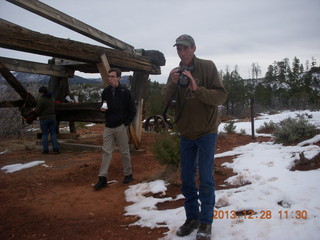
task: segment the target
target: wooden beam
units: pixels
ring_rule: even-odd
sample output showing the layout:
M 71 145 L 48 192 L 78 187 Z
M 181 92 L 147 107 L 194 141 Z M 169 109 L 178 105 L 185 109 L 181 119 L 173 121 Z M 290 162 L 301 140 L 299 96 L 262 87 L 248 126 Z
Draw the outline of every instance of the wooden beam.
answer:
M 39 1 L 35 0 L 7 0 L 7 1 L 30 11 L 34 13 L 52 21 L 70 29 L 88 37 L 104 44 L 113 48 L 120 50 L 124 50 L 129 52 L 133 52 L 134 47 L 120 40 L 86 24 L 54 8 Z
M 97 110 L 76 110 L 72 111 L 56 111 L 56 117 L 57 121 L 79 122 L 84 122 L 103 123 L 105 120 L 104 114 L 101 111 Z
M 50 56 L 95 64 L 101 61 L 100 55 L 104 53 L 107 56 L 110 66 L 117 67 L 124 71 L 137 71 L 146 72 L 152 74 L 160 74 L 161 72 L 160 67 L 152 63 L 150 58 L 112 49 L 61 38 L 57 38 L 50 35 L 38 33 L 14 24 L 0 18 L 0 47 L 43 55 Z
M 58 121 L 69 121 L 86 122 L 90 122 L 101 123 L 105 121 L 105 114 L 102 112 L 100 110 L 101 103 L 55 103 L 55 105 L 56 117 Z
M 4 101 L 0 102 L 0 108 L 10 108 L 17 107 L 21 108 L 23 105 L 25 101 L 23 100 L 18 100 L 14 101 Z
M 69 121 L 84 122 L 88 122 L 103 123 L 105 120 L 105 113 L 101 112 L 100 109 L 101 103 L 55 103 L 55 109 L 57 121 Z M 18 100 L 16 101 L 6 101 L 0 102 L 0 108 L 22 107 L 25 102 L 24 100 Z
M 77 70 L 78 71 L 88 73 L 95 73 L 99 72 L 97 68 L 96 64 L 92 63 L 81 62 L 72 60 L 59 58 L 56 57 L 51 59 L 52 63 L 59 66 L 67 67 L 65 68 L 71 69 L 75 71 Z
M 101 104 L 100 102 L 96 102 L 92 103 L 86 102 L 88 103 L 55 103 L 55 110 L 60 111 L 66 111 L 83 110 L 94 110 L 92 111 L 98 110 L 100 111 Z M 101 113 L 105 114 L 102 112 L 101 112 Z
M 15 59 L 10 58 L 0 57 L 0 61 L 1 61 L 12 71 L 23 72 L 35 74 L 49 75 L 50 76 L 65 77 L 69 78 L 74 76 L 74 70 L 71 69 L 66 67 L 53 65 L 54 64 L 46 64 L 28 61 Z
M 105 86 L 108 86 L 109 85 L 108 78 L 108 73 L 111 67 L 110 68 L 109 62 L 105 54 L 102 54 L 100 58 L 101 58 L 101 62 L 97 64 L 97 66 L 99 70 L 101 76 L 105 84 Z
M 12 74 L 10 71 L 2 61 L 0 61 L 0 72 L 1 74 L 7 81 L 15 90 L 21 97 L 23 99 L 27 99 L 28 95 L 28 93 L 26 90 L 20 83 Z

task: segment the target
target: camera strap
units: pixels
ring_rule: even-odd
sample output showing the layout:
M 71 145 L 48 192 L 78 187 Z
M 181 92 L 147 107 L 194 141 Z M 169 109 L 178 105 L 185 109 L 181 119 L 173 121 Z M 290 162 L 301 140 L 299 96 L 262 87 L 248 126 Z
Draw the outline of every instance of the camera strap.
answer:
M 176 118 L 174 122 L 172 124 L 167 118 L 167 111 L 171 104 L 171 103 L 175 97 L 176 93 L 177 94 L 179 86 L 178 88 L 178 85 L 176 89 L 170 98 L 169 99 L 163 113 L 163 117 L 164 121 L 170 126 L 168 127 L 172 128 L 174 123 L 175 125 L 179 120 L 181 116 L 183 110 L 186 102 L 186 98 L 184 101 L 182 105 L 181 109 Z

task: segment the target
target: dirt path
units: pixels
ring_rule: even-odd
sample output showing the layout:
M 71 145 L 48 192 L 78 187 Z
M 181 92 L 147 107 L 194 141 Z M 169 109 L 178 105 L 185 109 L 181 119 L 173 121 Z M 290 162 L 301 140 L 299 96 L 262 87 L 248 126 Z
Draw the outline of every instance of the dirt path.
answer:
M 115 179 L 115 183 L 100 191 L 93 191 L 92 185 L 96 183 L 98 170 L 100 166 L 101 152 L 63 152 L 59 155 L 42 155 L 40 150 L 32 151 L 25 150 L 22 146 L 14 151 L 0 155 L 0 167 L 11 164 L 43 160 L 47 166 L 38 166 L 8 174 L 0 170 L 0 239 L 47 240 L 67 239 L 94 240 L 156 239 L 161 238 L 168 229 L 155 229 L 143 228 L 129 225 L 137 220 L 134 216 L 124 216 L 124 207 L 131 203 L 126 202 L 124 192 L 129 186 L 122 183 L 123 178 L 119 152 L 114 154 L 114 158 L 110 167 L 108 181 Z M 160 173 L 164 169 L 154 159 L 149 149 L 156 135 L 152 133 L 144 133 L 142 137 L 142 147 L 145 151 L 133 153 L 132 158 L 134 180 L 132 184 L 143 182 Z M 222 152 L 253 141 L 249 136 L 228 135 L 224 138 L 219 138 L 217 145 L 217 151 Z M 223 173 L 215 176 L 218 190 L 225 179 L 233 174 L 229 169 L 220 168 L 221 162 L 232 161 L 232 158 L 223 158 L 216 163 Z M 95 134 L 94 138 L 85 137 L 80 139 L 83 143 L 101 143 L 101 138 Z M 82 132 L 81 136 L 99 133 L 101 129 L 101 125 Z M 175 195 L 180 194 L 178 186 L 173 186 L 168 189 L 168 194 Z M 170 208 L 175 206 L 162 205 L 161 208 Z M 3 151 L 5 145 L 3 142 L 0 151 Z M 181 206 L 182 201 L 175 203 Z M 255 141 L 262 141 L 262 138 Z

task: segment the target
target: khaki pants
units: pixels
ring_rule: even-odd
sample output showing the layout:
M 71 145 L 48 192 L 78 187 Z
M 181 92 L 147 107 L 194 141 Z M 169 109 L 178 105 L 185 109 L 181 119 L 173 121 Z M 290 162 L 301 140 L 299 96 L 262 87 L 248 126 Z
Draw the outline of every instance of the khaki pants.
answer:
M 121 125 L 115 128 L 111 128 L 105 127 L 103 135 L 103 144 L 102 151 L 103 149 L 102 161 L 99 173 L 99 176 L 106 177 L 108 176 L 108 171 L 111 161 L 112 157 L 112 153 L 116 144 L 119 146 L 119 150 L 122 155 L 121 161 L 122 159 L 123 170 L 124 176 L 126 176 L 132 174 L 131 159 L 129 146 L 128 139 L 127 129 L 124 124 Z

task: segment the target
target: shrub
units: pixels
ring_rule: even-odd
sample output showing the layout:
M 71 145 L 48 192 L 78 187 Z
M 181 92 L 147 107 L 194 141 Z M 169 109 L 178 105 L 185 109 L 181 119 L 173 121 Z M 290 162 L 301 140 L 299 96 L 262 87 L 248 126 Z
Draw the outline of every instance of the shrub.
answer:
M 225 129 L 223 130 L 229 134 L 235 133 L 236 125 L 235 127 L 234 122 L 230 122 L 230 123 L 225 125 L 223 129 Z
M 264 122 L 262 126 L 261 126 L 256 130 L 258 134 L 259 133 L 271 133 L 276 129 L 277 125 L 277 124 L 272 121 L 268 122 Z
M 157 139 L 153 146 L 153 150 L 155 157 L 155 158 L 160 164 L 169 166 L 178 169 L 180 161 L 180 140 L 179 135 L 172 135 L 164 134 L 159 136 L 162 136 L 158 138 Z
M 244 129 L 240 129 L 240 135 L 246 135 L 246 130 Z
M 302 118 L 296 119 L 290 117 L 286 119 L 285 119 L 278 125 L 273 133 L 275 143 L 282 143 L 287 145 L 297 143 L 309 138 L 311 138 L 317 134 L 317 130 L 315 125 L 311 124 L 306 120 Z

